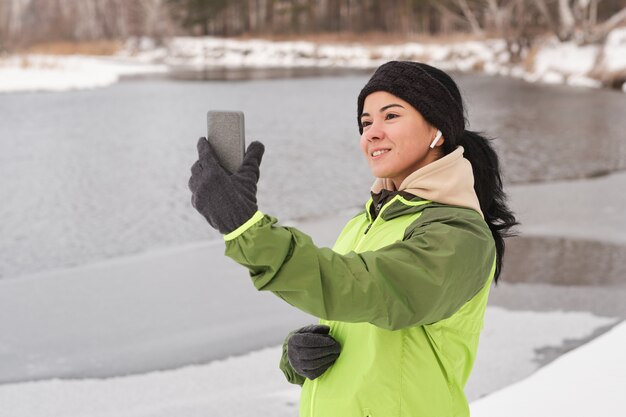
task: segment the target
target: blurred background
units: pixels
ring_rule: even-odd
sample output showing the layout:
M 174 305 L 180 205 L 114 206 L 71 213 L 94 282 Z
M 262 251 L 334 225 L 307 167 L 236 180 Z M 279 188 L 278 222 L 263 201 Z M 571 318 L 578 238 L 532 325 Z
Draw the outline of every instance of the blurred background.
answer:
M 520 219 L 519 236 L 508 240 L 502 282 L 492 289 L 481 353 L 467 391 L 471 401 L 508 387 L 610 331 L 626 317 L 626 39 L 626 1 L 622 0 L 204 0 L 0 0 L 0 416 L 95 415 L 197 415 L 211 411 L 236 416 L 255 408 L 261 415 L 297 415 L 297 388 L 286 387 L 277 368 L 280 344 L 288 331 L 315 320 L 268 294 L 254 292 L 246 271 L 224 258 L 221 238 L 191 206 L 187 183 L 198 137 L 205 135 L 207 110 L 241 110 L 245 113 L 247 141 L 260 140 L 266 144 L 258 197 L 261 210 L 312 235 L 319 246 L 331 246 L 342 227 L 366 202 L 373 179 L 358 147 L 356 96 L 378 65 L 390 60 L 420 60 L 448 71 L 458 83 L 465 100 L 469 128 L 487 133 L 498 151 L 510 204 Z M 164 386 L 183 386 L 182 391 L 161 391 Z

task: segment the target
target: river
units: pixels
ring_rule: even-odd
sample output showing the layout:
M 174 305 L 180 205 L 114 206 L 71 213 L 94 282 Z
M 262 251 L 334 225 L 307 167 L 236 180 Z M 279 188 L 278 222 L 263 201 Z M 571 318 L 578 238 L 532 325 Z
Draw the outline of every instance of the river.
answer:
M 367 199 L 372 178 L 358 145 L 359 137 L 356 122 L 356 98 L 368 75 L 349 73 L 274 79 L 196 80 L 152 79 L 130 79 L 107 88 L 76 92 L 0 94 L 0 278 L 15 278 L 35 272 L 83 264 L 152 249 L 219 237 L 191 207 L 187 182 L 197 139 L 206 132 L 205 112 L 210 109 L 237 109 L 245 112 L 247 140 L 263 140 L 267 149 L 262 166 L 258 197 L 261 210 L 282 219 L 312 218 L 361 205 Z M 455 75 L 466 101 L 470 128 L 490 134 L 501 157 L 506 184 L 597 176 L 626 168 L 626 96 L 616 91 L 529 84 L 514 79 L 460 74 Z

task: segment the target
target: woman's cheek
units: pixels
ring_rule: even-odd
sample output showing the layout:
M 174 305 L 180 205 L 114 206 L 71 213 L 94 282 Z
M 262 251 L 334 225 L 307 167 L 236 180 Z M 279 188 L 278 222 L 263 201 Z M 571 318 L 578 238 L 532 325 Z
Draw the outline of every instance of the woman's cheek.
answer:
M 366 139 L 364 134 L 362 134 L 360 140 L 360 147 L 362 152 L 366 158 L 366 159 L 370 159 L 368 158 L 367 143 L 367 139 Z

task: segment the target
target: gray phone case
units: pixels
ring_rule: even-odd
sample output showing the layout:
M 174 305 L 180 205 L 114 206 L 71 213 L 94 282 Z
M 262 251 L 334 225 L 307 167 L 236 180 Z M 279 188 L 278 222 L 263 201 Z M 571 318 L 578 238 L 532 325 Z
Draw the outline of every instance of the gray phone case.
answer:
M 236 172 L 243 162 L 245 147 L 244 114 L 240 111 L 209 111 L 207 114 L 207 140 L 216 153 L 219 161 L 226 170 L 231 173 Z

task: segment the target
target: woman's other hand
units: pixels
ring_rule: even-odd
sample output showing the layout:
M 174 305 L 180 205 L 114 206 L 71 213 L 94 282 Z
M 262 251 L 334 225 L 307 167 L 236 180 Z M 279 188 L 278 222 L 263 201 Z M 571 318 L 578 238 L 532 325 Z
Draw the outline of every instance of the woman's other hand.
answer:
M 340 344 L 329 334 L 330 328 L 325 325 L 309 325 L 298 330 L 291 335 L 288 340 L 288 347 L 287 351 L 289 362 L 296 373 L 309 379 L 313 380 L 321 375 L 335 362 L 339 355 L 341 348 Z
M 188 185 L 192 193 L 191 201 L 194 208 L 203 215 L 210 225 L 224 234 L 232 232 L 251 218 L 258 211 L 256 196 L 258 179 L 260 174 L 259 168 L 264 152 L 264 145 L 257 141 L 251 142 L 244 156 L 243 162 L 238 171 L 231 175 L 220 165 L 212 148 L 205 137 L 200 137 L 197 146 L 199 159 L 191 167 L 191 176 Z

